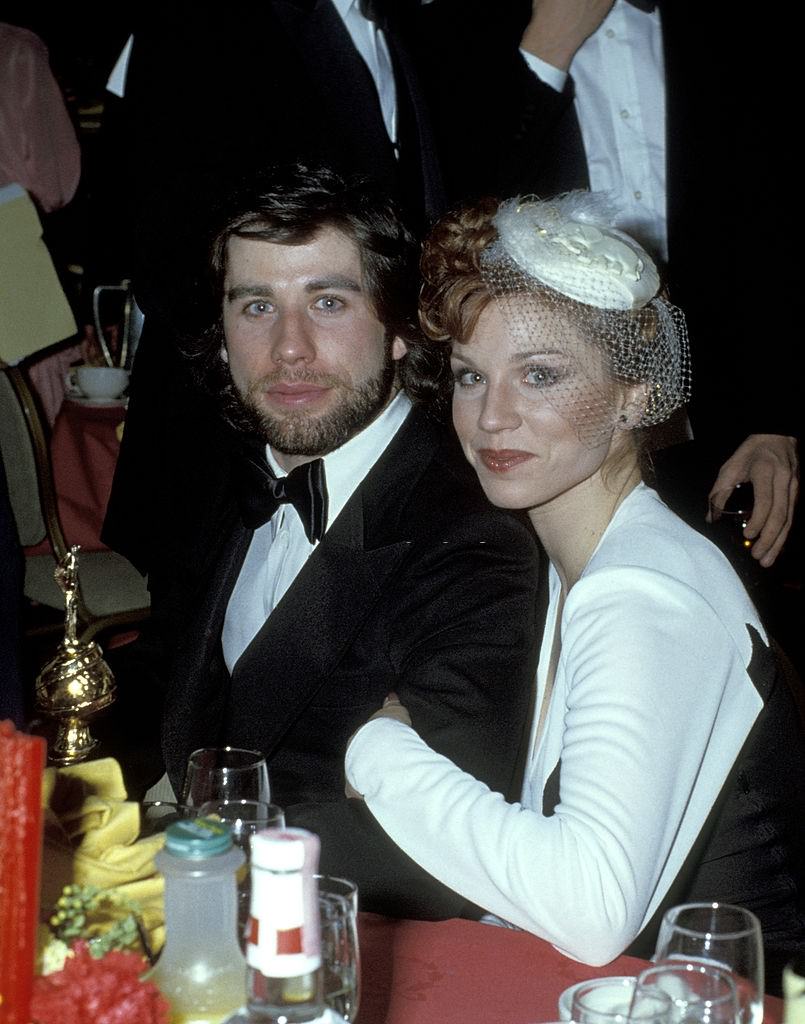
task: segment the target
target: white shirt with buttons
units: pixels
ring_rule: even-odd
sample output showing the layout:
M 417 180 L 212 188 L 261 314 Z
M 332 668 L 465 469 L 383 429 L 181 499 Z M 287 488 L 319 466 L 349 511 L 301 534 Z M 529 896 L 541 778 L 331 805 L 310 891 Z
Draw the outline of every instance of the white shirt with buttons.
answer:
M 617 0 L 599 28 L 584 42 L 575 55 L 567 73 L 525 51 L 521 51 L 530 68 L 544 83 L 561 92 L 570 73 L 575 84 L 575 105 L 586 155 L 591 190 L 608 192 L 623 214 L 618 225 L 628 232 L 633 232 L 654 254 L 667 261 L 666 156 L 665 76 L 660 12 L 645 13 L 624 0 Z

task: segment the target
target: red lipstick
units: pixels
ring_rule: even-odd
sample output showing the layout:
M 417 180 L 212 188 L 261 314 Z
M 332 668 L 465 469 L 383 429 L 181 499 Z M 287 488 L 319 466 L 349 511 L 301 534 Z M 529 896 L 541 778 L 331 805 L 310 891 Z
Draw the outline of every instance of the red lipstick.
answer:
M 500 474 L 504 474 L 512 470 L 535 457 L 532 453 L 526 451 L 513 449 L 479 449 L 478 454 L 486 468 L 492 472 Z

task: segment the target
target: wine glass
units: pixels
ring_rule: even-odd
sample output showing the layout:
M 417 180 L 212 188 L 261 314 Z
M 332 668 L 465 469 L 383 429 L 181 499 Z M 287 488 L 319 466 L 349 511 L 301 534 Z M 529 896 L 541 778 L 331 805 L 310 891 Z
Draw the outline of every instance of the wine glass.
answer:
M 239 799 L 210 800 L 199 807 L 199 817 L 215 816 L 226 822 L 230 827 L 233 843 L 243 850 L 246 858 L 245 863 L 238 873 L 238 934 L 241 939 L 241 945 L 245 946 L 245 929 L 249 916 L 251 895 L 250 844 L 251 836 L 264 829 L 276 827 L 283 828 L 285 824 L 284 812 L 278 805 L 255 800 Z
M 571 1007 L 571 1021 L 575 1024 L 673 1024 L 672 1017 L 673 1006 L 671 998 L 664 992 L 656 988 L 637 989 L 634 979 L 628 979 L 626 985 L 621 977 L 610 979 L 598 978 L 577 986 L 574 991 Z
M 197 808 L 212 800 L 243 799 L 270 803 L 270 789 L 266 762 L 262 752 L 231 747 L 217 748 L 204 748 L 194 751 L 189 757 L 182 802 L 190 807 Z
M 145 801 L 140 804 L 140 838 L 145 838 L 166 831 L 168 827 L 176 821 L 191 816 L 191 809 L 184 805 L 174 802 L 157 800 L 159 801 Z
M 643 971 L 637 978 L 635 991 L 658 990 L 664 992 L 671 998 L 673 1006 L 670 1024 L 734 1024 L 739 1018 L 739 1003 L 736 985 L 730 972 L 708 964 L 683 962 L 676 960 L 664 960 Z
M 328 1007 L 348 1022 L 354 1022 L 358 1013 L 360 990 L 360 960 L 357 927 L 358 890 L 356 884 L 346 879 L 324 875 L 315 875 L 319 888 L 319 902 L 322 961 L 324 980 L 324 998 Z
M 760 925 L 756 916 L 744 908 L 722 903 L 715 902 L 687 904 L 672 908 L 664 915 L 657 942 L 654 961 L 674 960 L 717 967 L 730 972 L 736 986 L 740 1021 L 761 1024 L 763 1016 L 764 978 L 763 948 Z

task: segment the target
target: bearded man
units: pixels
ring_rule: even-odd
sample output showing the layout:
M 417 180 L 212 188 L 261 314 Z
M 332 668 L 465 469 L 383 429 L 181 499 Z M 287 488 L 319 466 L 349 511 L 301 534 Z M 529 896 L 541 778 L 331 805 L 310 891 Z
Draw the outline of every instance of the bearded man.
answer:
M 173 653 L 164 699 L 161 753 L 174 790 L 180 794 L 188 755 L 197 747 L 230 745 L 259 750 L 267 757 L 273 799 L 285 808 L 287 822 L 316 831 L 322 838 L 322 870 L 357 880 L 363 908 L 407 916 L 435 918 L 473 912 L 460 897 L 435 882 L 389 842 L 361 801 L 344 798 L 343 758 L 348 738 L 393 691 L 405 701 L 432 746 L 506 796 L 519 797 L 519 753 L 526 737 L 535 670 L 537 551 L 532 535 L 519 519 L 488 505 L 450 430 L 427 408 L 446 371 L 422 343 L 416 325 L 417 249 L 389 199 L 332 173 L 295 167 L 260 178 L 230 198 L 210 254 L 220 315 L 188 353 L 230 427 L 227 474 L 208 481 L 209 502 L 171 537 L 151 575 L 155 633 L 161 631 Z

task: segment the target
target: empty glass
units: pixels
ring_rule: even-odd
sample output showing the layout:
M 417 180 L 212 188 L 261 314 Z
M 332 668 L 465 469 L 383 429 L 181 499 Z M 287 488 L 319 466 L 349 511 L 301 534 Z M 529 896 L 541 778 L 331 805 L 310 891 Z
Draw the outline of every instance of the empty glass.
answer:
M 664 992 L 670 997 L 673 1005 L 671 1024 L 734 1024 L 739 1017 L 739 1004 L 736 986 L 730 972 L 714 966 L 701 963 L 685 963 L 675 960 L 665 960 L 642 972 L 637 978 L 636 992 L 656 990 Z
M 182 800 L 186 805 L 196 808 L 210 801 L 244 799 L 270 803 L 270 790 L 267 765 L 262 752 L 231 747 L 217 748 L 202 748 L 192 753 L 189 758 Z
M 759 921 L 753 913 L 741 907 L 716 902 L 687 904 L 672 908 L 664 915 L 658 938 L 654 961 L 673 960 L 716 967 L 729 972 L 736 987 L 740 1021 L 761 1024 L 763 1014 L 764 980 L 763 946 Z
M 251 894 L 250 839 L 257 832 L 270 827 L 285 827 L 284 811 L 277 805 L 255 800 L 239 799 L 213 800 L 202 805 L 198 812 L 200 816 L 216 816 L 229 824 L 232 836 L 233 843 L 243 850 L 246 859 L 238 874 L 238 934 L 241 939 L 241 945 L 245 948 L 245 929 L 249 917 Z
M 321 933 L 321 945 L 324 979 L 324 996 L 327 1006 L 349 1022 L 354 1022 L 359 1009 L 360 961 L 357 928 L 358 891 L 356 884 L 344 878 L 322 875 L 316 875 L 319 886 L 319 902 Z
M 191 809 L 183 804 L 166 801 L 147 801 L 140 804 L 140 838 L 145 838 L 164 831 L 176 821 L 191 815 Z
M 615 978 L 610 986 L 606 986 L 606 979 L 594 979 L 575 988 L 571 1008 L 571 1020 L 576 1024 L 661 1024 L 672 1024 L 672 1001 L 667 994 L 656 989 L 638 990 L 633 979 L 631 985 L 624 984 L 622 978 Z

